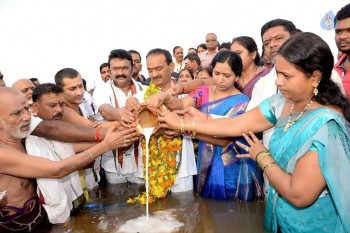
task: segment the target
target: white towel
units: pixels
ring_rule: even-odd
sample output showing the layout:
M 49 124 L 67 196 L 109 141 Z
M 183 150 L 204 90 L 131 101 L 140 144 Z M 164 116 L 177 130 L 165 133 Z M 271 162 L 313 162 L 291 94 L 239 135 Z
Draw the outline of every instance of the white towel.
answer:
M 37 192 L 43 195 L 45 202 L 43 205 L 48 215 L 49 221 L 53 224 L 60 224 L 64 223 L 69 219 L 73 201 L 83 193 L 79 179 L 79 175 L 75 172 L 61 179 L 37 178 L 38 188 Z M 47 139 L 30 135 L 26 140 L 26 149 L 29 155 L 50 159 L 54 161 L 58 161 L 67 157 L 75 154 L 71 144 L 48 140 Z

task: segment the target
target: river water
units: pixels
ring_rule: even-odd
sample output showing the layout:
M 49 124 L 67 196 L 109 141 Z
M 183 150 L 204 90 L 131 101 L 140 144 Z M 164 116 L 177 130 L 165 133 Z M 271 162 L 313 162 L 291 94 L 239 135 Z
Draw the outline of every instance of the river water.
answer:
M 145 226 L 140 230 L 136 230 L 121 231 L 120 229 L 124 227 L 127 221 L 133 221 L 141 216 L 145 216 L 146 212 L 145 205 L 133 204 L 126 203 L 127 199 L 135 196 L 144 191 L 144 185 L 131 184 L 126 183 L 122 184 L 108 184 L 102 185 L 97 189 L 90 193 L 90 202 L 81 211 L 71 218 L 71 220 L 67 226 L 51 226 L 39 233 L 55 233 L 72 232 L 76 233 L 129 232 L 160 232 L 213 233 L 220 232 L 224 233 L 228 232 L 241 233 L 256 233 L 265 232 L 263 228 L 264 210 L 265 204 L 262 198 L 251 202 L 240 201 L 235 199 L 224 201 L 214 200 L 200 197 L 195 192 L 171 193 L 164 199 L 149 205 L 150 219 L 153 215 L 158 221 L 161 216 L 167 218 L 162 222 L 156 221 L 151 223 L 152 227 L 151 230 Z M 171 223 L 177 222 L 170 231 L 160 227 L 163 225 L 171 228 Z M 176 228 L 177 224 L 181 222 L 180 227 Z

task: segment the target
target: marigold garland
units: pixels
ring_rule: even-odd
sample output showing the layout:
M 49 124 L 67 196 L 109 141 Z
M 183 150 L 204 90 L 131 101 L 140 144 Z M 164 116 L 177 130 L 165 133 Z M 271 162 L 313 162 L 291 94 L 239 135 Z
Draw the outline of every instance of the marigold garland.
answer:
M 154 136 L 153 134 L 150 139 L 149 146 L 149 164 L 148 162 L 149 186 L 148 188 L 149 192 L 149 196 L 148 203 L 152 203 L 160 198 L 164 198 L 176 180 L 176 176 L 178 165 L 176 162 L 176 157 L 178 153 L 182 147 L 182 141 L 180 136 L 170 139 L 160 135 Z M 152 81 L 150 85 L 146 90 L 144 96 L 145 101 L 151 96 L 162 91 Z M 134 198 L 130 198 L 127 202 L 130 203 L 135 203 L 146 204 L 146 192 L 143 193 Z M 141 144 L 143 155 L 145 155 L 146 148 L 145 141 L 144 137 Z M 146 156 L 143 156 L 144 174 L 146 170 Z

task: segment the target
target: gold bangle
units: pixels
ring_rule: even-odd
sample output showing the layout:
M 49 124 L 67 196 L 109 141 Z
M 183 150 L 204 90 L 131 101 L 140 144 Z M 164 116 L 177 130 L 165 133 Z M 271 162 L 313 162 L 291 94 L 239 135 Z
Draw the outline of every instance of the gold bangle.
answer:
M 274 161 L 272 162 L 271 162 L 265 165 L 263 169 L 263 173 L 265 173 L 266 169 L 272 166 L 278 164 Z
M 196 135 L 196 129 L 195 122 L 196 121 L 192 120 L 193 131 L 192 136 L 195 137 Z
M 270 154 L 268 151 L 267 153 L 263 153 L 263 154 L 257 163 L 258 163 L 258 165 L 262 162 L 264 158 L 270 155 Z
M 91 160 L 94 161 L 95 160 L 92 155 L 92 153 L 88 150 L 85 151 L 90 155 Z
M 185 123 L 184 119 L 181 119 L 180 126 L 180 132 L 182 135 L 185 131 Z
M 262 153 L 267 152 L 268 153 L 270 151 L 263 151 L 265 150 L 258 152 L 255 157 L 255 161 L 257 162 L 258 155 Z
M 165 93 L 167 97 L 166 98 L 165 102 L 163 103 L 167 104 L 171 102 L 173 98 L 173 96 L 166 92 L 162 92 Z M 168 96 L 170 96 L 170 99 L 167 101 L 166 101 Z

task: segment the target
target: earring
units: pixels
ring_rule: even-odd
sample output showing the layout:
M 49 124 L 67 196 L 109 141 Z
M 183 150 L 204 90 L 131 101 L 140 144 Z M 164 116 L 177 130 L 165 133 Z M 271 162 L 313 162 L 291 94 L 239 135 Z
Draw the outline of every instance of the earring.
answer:
M 317 96 L 319 92 L 317 88 L 318 87 L 314 87 L 313 92 L 314 96 Z

